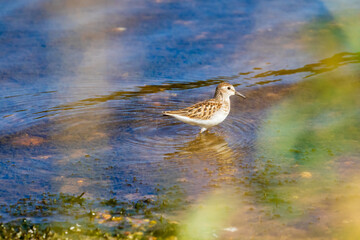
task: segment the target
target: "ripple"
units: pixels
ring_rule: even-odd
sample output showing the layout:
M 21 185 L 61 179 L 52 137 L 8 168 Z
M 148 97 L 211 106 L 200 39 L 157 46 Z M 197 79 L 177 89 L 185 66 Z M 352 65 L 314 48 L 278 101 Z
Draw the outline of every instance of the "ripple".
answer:
M 0 156 L 6 160 L 21 156 L 25 161 L 27 169 L 38 178 L 43 178 L 50 182 L 51 186 L 58 186 L 61 191 L 85 191 L 90 194 L 107 194 L 110 188 L 115 192 L 128 194 L 130 190 L 124 188 L 124 181 L 135 177 L 145 179 L 148 185 L 135 187 L 147 193 L 149 187 L 164 182 L 174 184 L 184 181 L 192 184 L 181 184 L 191 194 L 197 195 L 202 190 L 223 184 L 234 184 L 236 176 L 244 175 L 245 166 L 250 162 L 257 131 L 260 121 L 260 113 L 264 111 L 267 102 L 262 100 L 267 91 L 249 90 L 245 93 L 248 98 L 243 102 L 234 97 L 231 112 L 226 121 L 199 135 L 199 127 L 186 124 L 173 118 L 161 115 L 163 110 L 185 107 L 213 95 L 205 89 L 200 90 L 191 88 L 174 91 L 165 91 L 122 99 L 94 98 L 57 108 L 41 107 L 43 113 L 33 113 L 34 111 L 19 112 L 18 114 L 28 113 L 28 119 L 10 134 L 1 137 Z M 52 98 L 44 94 L 40 104 Z M 8 167 L 9 171 L 16 173 L 16 169 Z M 30 161 L 34 158 L 41 159 L 40 162 Z M 33 117 L 44 116 L 38 120 Z M 273 92 L 273 88 L 269 88 L 268 92 Z M 43 169 L 47 172 L 42 173 L 39 169 Z

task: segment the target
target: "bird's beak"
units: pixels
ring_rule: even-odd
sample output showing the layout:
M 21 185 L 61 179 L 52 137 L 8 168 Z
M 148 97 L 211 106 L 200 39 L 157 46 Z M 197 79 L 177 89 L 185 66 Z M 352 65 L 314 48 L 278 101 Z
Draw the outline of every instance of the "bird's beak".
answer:
M 244 98 L 246 98 L 244 95 L 236 91 L 235 90 L 235 95 L 240 96 Z

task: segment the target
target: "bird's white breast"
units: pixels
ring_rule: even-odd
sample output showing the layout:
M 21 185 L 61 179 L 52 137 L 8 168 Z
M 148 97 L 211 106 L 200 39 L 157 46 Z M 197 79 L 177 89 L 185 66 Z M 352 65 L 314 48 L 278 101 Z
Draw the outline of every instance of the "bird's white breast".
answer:
M 229 113 L 229 111 L 225 111 L 222 109 L 218 110 L 209 120 L 204 120 L 207 122 L 203 122 L 208 126 L 203 126 L 206 127 L 211 127 L 216 125 L 224 121 L 228 115 Z
M 227 110 L 227 112 L 220 109 L 209 119 L 204 120 L 200 119 L 189 118 L 189 117 L 177 115 L 174 115 L 172 116 L 179 120 L 192 125 L 196 125 L 201 127 L 208 128 L 217 125 L 223 121 L 225 120 L 229 113 Z

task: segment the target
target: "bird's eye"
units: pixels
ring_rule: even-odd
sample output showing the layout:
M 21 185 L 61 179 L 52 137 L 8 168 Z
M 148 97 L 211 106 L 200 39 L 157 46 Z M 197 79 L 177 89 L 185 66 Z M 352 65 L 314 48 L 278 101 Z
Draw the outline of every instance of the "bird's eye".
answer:
M 226 89 L 231 90 L 231 88 L 229 87 Z

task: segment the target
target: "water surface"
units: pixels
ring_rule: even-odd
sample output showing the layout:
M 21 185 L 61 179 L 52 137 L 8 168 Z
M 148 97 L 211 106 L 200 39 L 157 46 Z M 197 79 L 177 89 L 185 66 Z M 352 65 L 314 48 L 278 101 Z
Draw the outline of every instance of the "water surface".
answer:
M 153 199 L 161 195 L 177 199 L 188 211 L 175 211 L 170 207 L 161 214 L 200 228 L 200 234 L 185 228 L 183 238 L 205 239 L 244 236 L 262 239 L 278 239 L 279 233 L 271 230 L 281 226 L 290 239 L 303 238 L 351 236 L 359 221 L 349 210 L 339 215 L 335 211 L 342 205 L 333 203 L 339 194 L 345 198 L 359 194 L 355 186 L 359 155 L 358 109 L 360 53 L 356 12 L 360 7 L 356 1 L 346 1 L 340 6 L 334 1 L 225 1 L 142 1 L 136 4 L 130 1 L 31 1 L 19 1 L 0 3 L 0 69 L 1 79 L 0 92 L 0 139 L 1 173 L 0 202 L 6 205 L 16 203 L 18 199 L 30 197 L 40 200 L 45 192 L 81 195 L 97 204 L 106 199 L 133 201 L 146 198 Z M 198 134 L 199 129 L 162 116 L 161 111 L 181 108 L 211 97 L 217 84 L 223 81 L 231 82 L 247 99 L 232 98 L 232 111 L 226 121 L 202 135 Z M 46 219 L 22 214 L 37 222 L 72 221 L 58 214 Z M 218 208 L 225 201 L 229 205 L 224 207 L 238 209 L 232 214 L 222 214 Z M 20 218 L 4 210 L 1 214 L 4 222 Z M 214 221 L 202 217 L 209 212 L 214 213 Z M 340 191 L 342 183 L 351 185 L 348 191 Z M 197 211 L 198 204 L 205 206 L 205 212 Z M 355 206 L 356 198 L 350 198 L 350 206 Z M 337 217 L 351 224 L 338 223 Z

